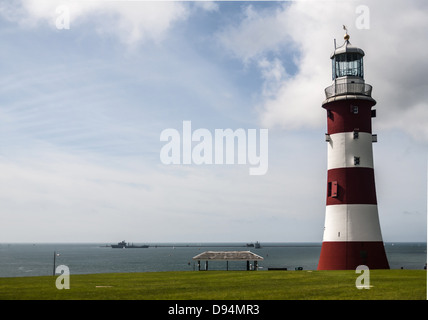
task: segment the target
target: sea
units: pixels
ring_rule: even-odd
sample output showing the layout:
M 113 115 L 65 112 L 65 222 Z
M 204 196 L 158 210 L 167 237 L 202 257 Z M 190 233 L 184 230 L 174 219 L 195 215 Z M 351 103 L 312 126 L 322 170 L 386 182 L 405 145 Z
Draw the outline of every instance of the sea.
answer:
M 260 243 L 260 248 L 244 243 L 145 243 L 149 248 L 112 248 L 109 243 L 0 243 L 0 277 L 46 276 L 62 273 L 55 269 L 62 265 L 68 267 L 70 275 L 77 274 L 136 272 L 178 271 L 199 271 L 197 261 L 191 258 L 205 251 L 250 251 L 264 258 L 264 260 L 258 263 L 258 270 L 267 270 L 271 268 L 287 268 L 287 270 L 316 270 L 321 249 L 321 243 Z M 427 255 L 427 242 L 419 242 L 391 243 L 386 242 L 385 246 L 386 252 L 391 269 L 426 269 Z M 246 261 L 209 261 L 209 270 L 246 270 Z M 205 270 L 205 264 L 201 262 L 201 270 Z M 133 243 L 141 246 L 143 243 Z

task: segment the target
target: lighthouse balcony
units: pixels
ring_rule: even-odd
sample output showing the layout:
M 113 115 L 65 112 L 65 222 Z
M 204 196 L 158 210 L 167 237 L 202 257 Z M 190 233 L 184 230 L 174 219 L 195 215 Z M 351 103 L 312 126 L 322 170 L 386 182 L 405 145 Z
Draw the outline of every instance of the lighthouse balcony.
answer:
M 348 95 L 361 95 L 371 97 L 372 90 L 372 86 L 364 83 L 335 83 L 325 89 L 325 94 L 327 99 L 335 96 Z

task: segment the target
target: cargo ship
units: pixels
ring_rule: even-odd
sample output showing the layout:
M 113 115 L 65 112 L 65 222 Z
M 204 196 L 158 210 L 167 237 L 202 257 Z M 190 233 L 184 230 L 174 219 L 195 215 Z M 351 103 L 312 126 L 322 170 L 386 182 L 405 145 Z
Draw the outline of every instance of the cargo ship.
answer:
M 150 247 L 148 245 L 144 245 L 138 246 L 133 244 L 127 243 L 124 240 L 115 245 L 111 245 L 112 248 L 146 248 Z
M 254 244 L 255 243 L 247 243 L 246 246 L 247 247 L 261 248 L 261 246 L 259 242 L 258 241 Z

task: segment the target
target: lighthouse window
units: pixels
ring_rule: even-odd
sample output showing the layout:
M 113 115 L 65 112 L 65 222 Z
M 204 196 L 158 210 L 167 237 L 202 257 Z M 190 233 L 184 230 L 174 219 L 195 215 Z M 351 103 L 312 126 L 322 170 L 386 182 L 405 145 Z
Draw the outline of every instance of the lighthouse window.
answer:
M 336 55 L 332 60 L 333 76 L 336 78 L 346 76 L 355 76 L 363 78 L 363 56 L 358 53 L 351 53 L 347 52 L 349 53 L 344 53 Z
M 354 165 L 359 165 L 360 163 L 360 157 L 358 157 L 354 156 Z
M 354 139 L 358 139 L 359 137 L 359 133 L 358 129 L 354 129 L 353 133 L 353 137 Z
M 352 113 L 357 114 L 358 114 L 358 110 L 359 112 L 358 107 L 359 106 L 351 105 L 351 109 L 350 107 Z
M 326 142 L 330 142 L 331 140 L 330 135 L 326 133 L 325 136 L 325 140 Z

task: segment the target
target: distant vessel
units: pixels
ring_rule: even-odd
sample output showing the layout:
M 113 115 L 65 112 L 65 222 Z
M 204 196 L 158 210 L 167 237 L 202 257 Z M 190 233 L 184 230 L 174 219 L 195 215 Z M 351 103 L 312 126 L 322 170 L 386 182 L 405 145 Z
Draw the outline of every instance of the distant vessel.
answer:
M 247 247 L 261 248 L 261 246 L 259 242 L 258 241 L 254 244 L 255 243 L 247 243 L 246 246 Z
M 128 243 L 127 244 L 124 240 L 115 245 L 111 245 L 112 248 L 146 248 L 150 247 L 148 245 L 144 245 L 138 246 Z

